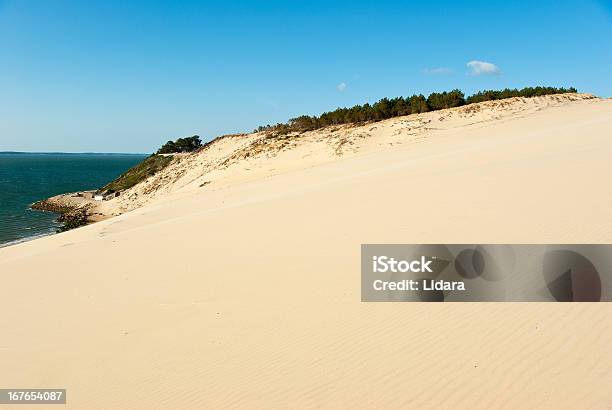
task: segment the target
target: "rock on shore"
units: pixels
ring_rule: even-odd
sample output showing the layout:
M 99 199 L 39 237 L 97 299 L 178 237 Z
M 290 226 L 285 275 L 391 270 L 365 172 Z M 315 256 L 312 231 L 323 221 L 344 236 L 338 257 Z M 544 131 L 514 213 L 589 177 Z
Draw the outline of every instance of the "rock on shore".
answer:
M 94 222 L 89 218 L 90 214 L 91 203 L 83 201 L 85 197 L 83 193 L 76 193 L 74 194 L 64 194 L 56 196 L 36 202 L 31 205 L 31 209 L 42 211 L 51 212 L 59 214 L 57 221 L 62 224 L 58 231 L 61 232 L 76 228 Z

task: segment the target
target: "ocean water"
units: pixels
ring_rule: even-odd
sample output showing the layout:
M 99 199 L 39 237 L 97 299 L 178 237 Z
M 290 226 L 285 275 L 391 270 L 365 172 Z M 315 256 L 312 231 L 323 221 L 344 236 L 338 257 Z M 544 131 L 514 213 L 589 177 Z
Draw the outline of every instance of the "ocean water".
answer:
M 115 154 L 74 154 L 4 153 L 0 153 L 0 247 L 33 237 L 46 235 L 55 232 L 58 226 L 55 220 L 58 215 L 29 209 L 29 205 L 36 201 L 63 193 L 100 188 L 134 165 L 146 158 L 146 155 Z

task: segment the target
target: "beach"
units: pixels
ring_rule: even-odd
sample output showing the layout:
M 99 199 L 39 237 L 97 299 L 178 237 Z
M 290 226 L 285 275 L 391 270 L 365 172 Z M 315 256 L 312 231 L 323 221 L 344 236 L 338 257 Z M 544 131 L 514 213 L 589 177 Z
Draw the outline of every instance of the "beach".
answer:
M 272 138 L 264 133 L 224 137 L 195 154 L 178 157 L 165 170 L 109 201 L 101 202 L 95 212 L 112 217 L 75 230 L 0 249 L 0 272 L 2 276 L 0 362 L 0 386 L 67 389 L 67 408 L 342 408 L 519 407 L 546 408 L 607 408 L 612 402 L 612 306 L 608 303 L 360 303 L 360 245 L 364 243 L 612 243 L 612 189 L 608 188 L 612 167 L 612 100 L 577 94 L 493 101 L 355 126 L 340 126 L 309 132 L 295 138 Z

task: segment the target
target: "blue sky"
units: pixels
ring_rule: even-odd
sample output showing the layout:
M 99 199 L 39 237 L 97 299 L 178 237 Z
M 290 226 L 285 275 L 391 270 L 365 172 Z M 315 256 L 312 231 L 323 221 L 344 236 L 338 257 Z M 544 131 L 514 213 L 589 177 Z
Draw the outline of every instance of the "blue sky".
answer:
M 389 97 L 459 88 L 467 93 L 486 88 L 521 87 L 531 85 L 571 86 L 603 96 L 612 96 L 612 1 L 488 1 L 384 2 L 362 1 L 166 1 L 43 1 L 0 0 L 0 150 L 40 151 L 151 152 L 168 139 L 196 134 L 208 139 L 221 134 L 249 131 L 259 125 L 283 121 L 300 114 L 317 114 L 330 109 Z

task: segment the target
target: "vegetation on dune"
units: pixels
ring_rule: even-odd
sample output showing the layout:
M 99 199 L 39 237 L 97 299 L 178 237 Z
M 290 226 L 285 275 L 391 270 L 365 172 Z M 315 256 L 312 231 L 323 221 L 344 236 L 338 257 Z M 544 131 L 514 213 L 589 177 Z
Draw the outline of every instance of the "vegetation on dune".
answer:
M 168 154 L 192 152 L 202 148 L 202 143 L 200 138 L 197 134 L 191 137 L 179 138 L 174 141 L 169 141 L 162 146 L 156 153 L 150 156 L 140 163 L 131 168 L 120 176 L 97 191 L 98 194 L 106 195 L 128 189 L 143 181 L 165 168 L 172 160 L 173 155 L 159 155 L 162 154 Z
M 128 189 L 165 168 L 172 160 L 173 156 L 165 156 L 153 154 L 142 162 L 136 165 L 99 190 L 99 192 L 105 192 L 122 191 Z
M 341 108 L 315 116 L 304 115 L 291 119 L 286 123 L 258 127 L 255 132 L 270 131 L 275 135 L 282 136 L 294 132 L 300 133 L 334 125 L 375 121 L 406 115 L 462 106 L 468 104 L 491 100 L 495 100 L 513 97 L 532 97 L 552 94 L 571 93 L 577 92 L 576 88 L 534 87 L 527 87 L 522 89 L 486 90 L 474 94 L 466 98 L 463 92 L 457 89 L 446 92 L 435 92 L 426 97 L 421 94 L 408 97 L 384 98 L 373 104 L 368 103 L 347 108 Z M 96 192 L 105 195 L 122 191 L 130 188 L 165 168 L 172 160 L 172 155 L 158 155 L 163 154 L 183 153 L 197 151 L 210 144 L 215 140 L 203 145 L 199 136 L 195 135 L 167 142 L 155 153 Z
M 202 143 L 200 137 L 196 135 L 191 137 L 179 138 L 175 141 L 169 141 L 164 144 L 157 152 L 157 154 L 180 153 L 191 152 L 195 151 L 201 147 Z
M 152 176 L 162 170 L 170 164 L 173 159 L 173 155 L 163 155 L 153 154 L 118 177 L 95 192 L 94 195 L 102 195 L 105 200 L 117 196 L 123 191 L 132 187 Z M 57 232 L 63 232 L 86 225 L 91 221 L 88 219 L 89 206 L 80 207 L 56 201 L 52 198 L 46 200 L 38 201 L 31 205 L 32 209 L 52 212 L 60 214 L 57 220 L 62 225 L 58 227 Z M 186 138 L 180 138 L 173 142 L 169 141 L 157 151 L 159 153 L 168 153 L 191 152 L 200 148 L 202 144 L 199 136 L 195 136 Z
M 468 104 L 513 97 L 532 97 L 552 94 L 573 93 L 578 91 L 574 88 L 536 87 L 528 87 L 521 89 L 488 90 L 479 92 L 466 98 L 461 90 L 456 89 L 448 92 L 436 93 L 431 93 L 427 98 L 423 95 L 415 95 L 408 97 L 384 98 L 373 104 L 368 103 L 347 108 L 341 108 L 315 116 L 304 115 L 291 119 L 286 123 L 258 127 L 254 132 L 271 131 L 283 135 L 292 132 L 303 132 L 318 129 L 326 126 L 373 121 L 378 121 L 394 117 L 461 106 Z
M 572 87 L 568 88 L 542 87 L 526 87 L 520 90 L 515 89 L 493 90 L 487 90 L 479 92 L 467 98 L 466 103 L 469 104 L 492 100 L 496 100 L 514 97 L 533 97 L 553 94 L 576 93 L 577 89 Z

